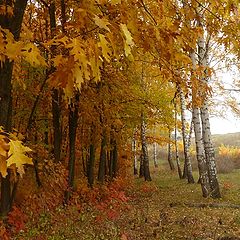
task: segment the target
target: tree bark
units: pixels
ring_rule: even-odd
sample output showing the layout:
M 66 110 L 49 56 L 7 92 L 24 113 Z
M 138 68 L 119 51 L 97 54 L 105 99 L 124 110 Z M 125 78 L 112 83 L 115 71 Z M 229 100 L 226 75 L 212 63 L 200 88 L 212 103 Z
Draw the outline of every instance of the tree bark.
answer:
M 188 148 L 187 138 L 186 123 L 187 125 L 186 116 L 186 107 L 184 95 L 182 90 L 180 86 L 178 86 L 178 90 L 180 97 L 181 115 L 182 129 L 182 133 L 184 152 L 184 158 L 185 156 L 184 166 L 186 166 L 186 170 L 187 174 L 188 183 L 193 183 L 195 182 L 192 174 L 192 167 L 191 163 L 189 147 Z
M 157 159 L 157 146 L 156 139 L 153 144 L 153 150 L 154 164 L 155 168 L 159 167 L 158 166 Z M 156 137 L 156 126 L 154 126 L 154 137 Z
M 110 152 L 110 159 L 111 165 L 110 163 L 111 172 L 110 176 L 111 180 L 114 178 L 116 178 L 117 174 L 117 168 L 118 156 L 117 143 L 115 139 L 111 139 L 111 146 L 112 148 Z
M 137 175 L 138 174 L 137 161 L 137 156 L 136 141 L 136 132 L 135 130 L 132 141 L 132 145 L 133 161 L 133 171 L 134 175 Z
M 101 142 L 100 159 L 99 164 L 98 177 L 98 181 L 102 184 L 104 183 L 105 177 L 106 171 L 105 173 L 106 159 L 106 147 L 107 141 L 106 136 L 106 132 L 107 131 L 103 130 L 102 140 Z
M 174 101 L 175 117 L 175 151 L 176 161 L 178 172 L 179 178 L 182 179 L 182 173 L 180 164 L 179 155 L 178 147 L 177 132 L 177 111 L 176 102 Z
M 210 188 L 207 168 L 205 156 L 204 148 L 202 140 L 202 129 L 200 115 L 200 110 L 197 104 L 197 99 L 198 92 L 197 88 L 194 83 L 192 89 L 192 104 L 193 108 L 192 113 L 192 118 L 194 130 L 195 138 L 196 151 L 197 163 L 198 161 L 199 178 L 201 186 L 203 197 L 208 197 Z M 193 51 L 190 55 L 192 61 L 193 67 L 193 71 L 197 70 L 196 69 L 196 57 Z M 192 76 L 195 80 L 194 72 Z
M 52 105 L 53 125 L 53 147 L 54 157 L 56 162 L 59 162 L 61 158 L 61 140 L 62 142 L 61 135 L 61 107 L 60 109 L 61 101 L 61 91 L 57 89 L 53 89 L 52 92 Z M 51 39 L 52 38 L 54 38 L 56 34 L 56 11 L 55 0 L 54 0 L 50 2 L 49 10 L 50 22 Z M 52 45 L 51 49 L 52 59 L 56 54 L 56 47 Z M 51 65 L 49 74 L 54 73 L 55 69 L 53 65 Z
M 169 128 L 169 136 L 168 151 L 168 161 L 170 168 L 172 171 L 175 170 L 175 169 L 172 158 L 172 146 L 171 139 L 172 139 L 171 135 L 171 131 Z
M 89 157 L 87 167 L 87 175 L 88 183 L 90 187 L 93 187 L 94 181 L 94 172 L 95 156 L 95 145 L 92 143 L 91 142 L 89 149 L 90 156 Z
M 12 83 L 13 61 L 10 62 L 8 58 L 1 64 L 0 71 L 0 126 L 3 126 L 7 131 L 11 131 L 12 126 Z M 7 29 L 13 34 L 15 41 L 19 40 L 20 33 L 24 14 L 27 4 L 27 0 L 15 0 L 13 10 L 13 17 L 8 14 L 0 14 L 0 26 L 5 29 Z M 11 201 L 13 201 L 11 189 L 10 177 L 8 173 L 6 178 L 1 177 L 1 215 L 5 216 L 10 211 L 11 205 Z M 0 0 L 0 5 L 9 4 L 4 1 Z M 10 4 L 14 3 L 12 3 L 10 0 Z
M 210 188 L 211 192 L 210 193 L 211 197 L 216 198 L 220 198 L 221 196 L 219 185 L 217 177 L 216 163 L 215 160 L 215 152 L 213 147 L 210 126 L 208 107 L 208 101 L 206 93 L 206 89 L 204 89 L 202 97 L 203 97 L 203 103 L 200 109 L 201 111 L 202 129 L 202 133 L 205 153 L 206 161 L 208 169 L 208 173 Z M 203 36 L 198 38 L 198 49 L 199 65 L 203 67 L 204 69 L 200 80 L 204 88 L 208 83 L 208 74 L 207 70 L 208 64 L 207 58 L 208 60 L 208 49 L 207 49 L 204 37 Z
M 141 140 L 142 146 L 143 162 L 143 169 L 145 181 L 150 181 L 152 180 L 150 175 L 149 162 L 148 151 L 146 137 L 146 124 L 144 115 L 142 112 L 141 117 Z
M 77 93 L 74 100 L 72 100 L 72 102 L 69 106 L 69 151 L 68 174 L 68 190 L 66 191 L 65 200 L 67 203 L 69 199 L 70 198 L 70 194 L 73 189 L 74 184 L 75 168 L 75 150 L 76 136 L 78 117 L 78 109 L 79 97 L 78 93 Z

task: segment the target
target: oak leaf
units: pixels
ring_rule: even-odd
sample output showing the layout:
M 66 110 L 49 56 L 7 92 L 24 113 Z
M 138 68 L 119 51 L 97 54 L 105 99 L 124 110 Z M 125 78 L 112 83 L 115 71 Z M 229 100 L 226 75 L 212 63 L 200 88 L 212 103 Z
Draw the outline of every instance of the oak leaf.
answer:
M 99 35 L 99 40 L 100 38 L 99 46 L 101 47 L 103 56 L 104 57 L 106 61 L 110 62 L 110 57 L 111 51 L 109 47 L 108 46 L 108 42 L 105 37 L 104 35 L 100 34 Z
M 110 24 L 106 18 L 100 18 L 96 15 L 95 14 L 94 20 L 96 25 L 100 27 L 101 28 L 102 28 L 110 32 L 110 30 L 107 26 L 107 25 L 111 25 Z

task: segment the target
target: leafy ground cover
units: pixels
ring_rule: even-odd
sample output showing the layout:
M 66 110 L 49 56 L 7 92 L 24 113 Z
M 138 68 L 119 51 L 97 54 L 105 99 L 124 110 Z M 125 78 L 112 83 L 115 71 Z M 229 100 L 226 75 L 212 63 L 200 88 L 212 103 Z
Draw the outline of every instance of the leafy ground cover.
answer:
M 219 177 L 223 196 L 220 200 L 207 199 L 203 199 L 201 195 L 200 185 L 196 184 L 187 184 L 185 180 L 178 180 L 177 175 L 161 167 L 152 174 L 153 182 L 145 182 L 141 179 L 136 178 L 132 180 L 130 185 L 120 179 L 108 187 L 97 187 L 91 190 L 83 187 L 74 198 L 73 202 L 68 206 L 62 206 L 57 208 L 53 211 L 43 211 L 36 220 L 28 216 L 28 220 L 24 228 L 16 235 L 11 238 L 17 240 L 29 239 L 38 240 L 89 240 L 93 239 L 100 240 L 108 239 L 115 240 L 129 240 L 174 239 L 178 240 L 185 239 L 205 239 L 220 239 L 224 236 L 240 236 L 240 209 L 228 207 L 221 207 L 222 203 L 240 205 L 240 183 L 239 170 L 229 174 L 220 174 Z M 220 207 L 198 207 L 191 205 L 200 203 L 211 204 L 219 204 Z

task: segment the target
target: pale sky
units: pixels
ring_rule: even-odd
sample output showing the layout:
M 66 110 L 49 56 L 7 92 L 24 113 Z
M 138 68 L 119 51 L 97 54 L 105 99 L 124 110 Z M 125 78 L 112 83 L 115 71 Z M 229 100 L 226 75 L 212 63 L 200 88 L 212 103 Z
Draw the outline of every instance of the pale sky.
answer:
M 234 118 L 236 117 L 231 116 L 228 120 L 223 118 L 215 117 L 210 118 L 210 122 L 211 132 L 213 134 L 223 134 L 227 133 L 240 132 L 240 118 L 238 119 Z

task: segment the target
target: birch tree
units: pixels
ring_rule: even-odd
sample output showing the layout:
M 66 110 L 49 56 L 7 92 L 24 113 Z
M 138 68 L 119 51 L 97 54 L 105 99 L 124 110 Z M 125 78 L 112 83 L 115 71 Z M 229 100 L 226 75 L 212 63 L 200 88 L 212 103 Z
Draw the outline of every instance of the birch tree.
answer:
M 202 126 L 202 134 L 204 146 L 206 161 L 208 169 L 208 173 L 210 188 L 210 195 L 214 198 L 219 198 L 221 197 L 219 185 L 217 177 L 217 174 L 215 158 L 215 152 L 213 146 L 211 135 L 210 127 L 209 114 L 208 98 L 206 89 L 203 93 L 203 102 L 201 108 L 200 107 Z M 200 79 L 200 80 L 204 87 L 207 87 L 208 83 L 209 74 L 208 73 L 208 49 L 204 36 L 201 36 L 198 41 L 198 54 L 199 66 L 203 68 L 202 75 Z
M 192 173 L 192 167 L 191 163 L 190 154 L 187 136 L 187 131 L 186 127 L 187 123 L 186 116 L 186 108 L 185 99 L 183 91 L 179 85 L 177 86 L 180 98 L 181 117 L 182 133 L 183 143 L 184 151 L 184 155 L 185 159 L 184 166 L 186 166 L 186 170 L 187 174 L 188 183 L 194 183 L 194 179 Z

